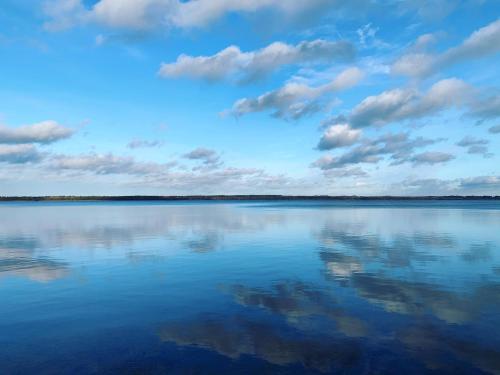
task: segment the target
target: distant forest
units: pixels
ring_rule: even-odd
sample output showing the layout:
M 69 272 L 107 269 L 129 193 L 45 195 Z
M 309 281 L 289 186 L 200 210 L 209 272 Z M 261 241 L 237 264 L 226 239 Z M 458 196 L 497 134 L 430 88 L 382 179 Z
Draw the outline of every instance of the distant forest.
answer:
M 198 195 L 176 196 L 157 196 L 136 195 L 132 196 L 0 196 L 0 201 L 202 201 L 206 200 L 211 201 L 225 201 L 229 200 L 242 201 L 267 201 L 280 200 L 284 201 L 289 200 L 352 200 L 356 201 L 363 200 L 500 200 L 500 196 L 462 196 L 458 195 L 438 196 L 339 196 L 317 195 L 313 196 L 285 195 Z

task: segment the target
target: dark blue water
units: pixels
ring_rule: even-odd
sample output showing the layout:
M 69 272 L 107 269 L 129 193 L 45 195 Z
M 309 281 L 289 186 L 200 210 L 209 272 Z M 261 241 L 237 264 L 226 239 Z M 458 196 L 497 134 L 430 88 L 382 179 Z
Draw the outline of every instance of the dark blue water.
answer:
M 500 374 L 500 202 L 331 202 L 123 203 L 21 203 L 0 205 L 0 374 L 305 374 Z

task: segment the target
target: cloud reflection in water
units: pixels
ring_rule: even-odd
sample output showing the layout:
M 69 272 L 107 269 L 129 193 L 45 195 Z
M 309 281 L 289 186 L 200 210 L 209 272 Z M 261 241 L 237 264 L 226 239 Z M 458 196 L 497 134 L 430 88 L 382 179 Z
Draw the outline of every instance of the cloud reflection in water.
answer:
M 500 210 L 448 209 L 376 207 L 343 208 L 300 205 L 227 204 L 128 205 L 120 204 L 2 207 L 5 215 L 0 216 L 0 281 L 26 279 L 37 282 L 27 285 L 16 301 L 0 308 L 2 329 L 9 330 L 16 318 L 30 322 L 34 315 L 42 324 L 53 323 L 51 334 L 62 342 L 66 331 L 77 331 L 87 339 L 67 347 L 71 353 L 79 353 L 85 343 L 102 342 L 102 332 L 112 332 L 105 341 L 111 354 L 125 341 L 132 349 L 121 357 L 155 370 L 144 354 L 150 351 L 164 367 L 175 362 L 182 374 L 182 361 L 193 362 L 191 349 L 211 360 L 195 364 L 211 373 L 229 373 L 220 366 L 228 360 L 236 373 L 250 362 L 260 364 L 272 372 L 421 374 L 426 373 L 500 373 L 496 347 L 500 347 L 500 239 L 496 230 L 500 224 Z M 31 332 L 26 326 L 4 339 L 16 342 L 6 354 L 22 363 L 20 354 L 28 347 L 21 337 L 30 337 L 38 343 L 39 358 L 51 357 L 43 330 Z M 0 292 L 17 297 L 17 290 L 8 288 L 22 284 L 0 282 Z M 109 356 L 100 352 L 100 360 L 110 368 L 122 368 Z M 45 312 L 36 301 L 48 301 Z M 10 313 L 26 306 L 19 316 Z M 74 324 L 77 315 L 82 325 Z

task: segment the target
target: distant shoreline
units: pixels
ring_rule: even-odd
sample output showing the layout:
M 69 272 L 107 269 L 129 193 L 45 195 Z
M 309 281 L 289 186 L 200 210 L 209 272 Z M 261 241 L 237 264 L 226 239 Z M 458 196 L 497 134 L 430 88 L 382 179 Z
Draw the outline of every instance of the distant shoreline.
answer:
M 322 200 L 363 201 L 398 200 L 412 201 L 431 200 L 441 201 L 444 200 L 500 200 L 500 196 L 466 196 L 458 195 L 436 196 L 339 196 L 317 195 L 312 196 L 288 195 L 197 195 L 175 196 L 158 196 L 136 195 L 134 196 L 0 196 L 0 202 L 5 201 L 277 201 L 297 201 L 301 200 L 316 201 Z

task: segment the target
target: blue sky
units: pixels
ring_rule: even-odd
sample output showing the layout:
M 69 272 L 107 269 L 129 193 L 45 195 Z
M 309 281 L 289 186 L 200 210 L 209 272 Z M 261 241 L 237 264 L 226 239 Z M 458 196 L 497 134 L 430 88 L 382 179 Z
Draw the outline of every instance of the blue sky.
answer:
M 93 0 L 4 0 L 0 5 L 0 195 L 113 194 L 397 194 L 500 194 L 500 73 L 500 5 L 499 1 L 337 0 L 315 0 L 300 2 L 293 0 Z

